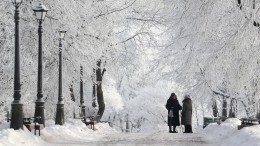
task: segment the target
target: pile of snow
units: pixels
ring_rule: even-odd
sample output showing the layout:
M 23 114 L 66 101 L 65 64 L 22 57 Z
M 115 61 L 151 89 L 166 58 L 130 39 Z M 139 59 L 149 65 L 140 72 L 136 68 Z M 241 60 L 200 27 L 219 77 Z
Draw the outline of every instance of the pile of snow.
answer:
M 55 145 L 55 143 L 62 144 L 69 144 L 73 143 L 74 140 L 77 140 L 77 142 L 83 142 L 98 141 L 109 134 L 118 133 L 118 132 L 113 129 L 106 123 L 99 123 L 95 125 L 95 129 L 94 131 L 87 126 L 78 119 L 69 119 L 63 126 L 57 125 L 56 126 L 53 120 L 47 120 L 46 123 L 46 127 L 42 130 L 41 131 L 41 136 L 38 136 L 38 130 L 36 137 L 34 134 L 34 129 L 31 133 L 25 126 L 23 130 L 14 130 L 9 128 L 11 124 L 6 122 L 0 125 L 0 146 L 19 146 L 24 145 L 29 146 L 33 146 L 37 145 L 38 146 Z
M 249 127 L 245 127 L 240 130 L 237 129 L 238 125 L 241 125 L 241 121 L 239 119 L 235 118 L 232 118 L 228 119 L 219 125 L 215 123 L 213 123 L 207 126 L 204 130 L 200 131 L 207 140 L 212 141 L 217 144 L 223 146 L 242 146 L 246 145 L 255 146 L 260 145 L 260 125 L 251 126 Z
M 46 143 L 42 139 L 38 137 L 33 135 L 33 133 L 30 133 L 24 126 L 24 130 L 17 130 L 9 129 L 10 125 L 10 123 L 5 122 L 0 125 L 0 146 L 22 146 L 20 145 L 32 146 L 37 144 L 40 145 L 46 145 Z

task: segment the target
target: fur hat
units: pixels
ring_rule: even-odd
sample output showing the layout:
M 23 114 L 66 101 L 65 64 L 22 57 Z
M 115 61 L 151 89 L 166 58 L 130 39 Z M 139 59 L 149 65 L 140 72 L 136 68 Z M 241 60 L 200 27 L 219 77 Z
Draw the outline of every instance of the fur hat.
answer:
M 177 95 L 173 92 L 172 94 L 171 92 L 171 97 L 175 96 Z
M 188 94 L 184 96 L 184 99 L 188 99 L 189 98 L 190 100 L 190 94 L 189 96 Z
M 177 99 L 177 97 L 175 93 L 174 92 L 172 93 L 171 94 L 170 98 Z

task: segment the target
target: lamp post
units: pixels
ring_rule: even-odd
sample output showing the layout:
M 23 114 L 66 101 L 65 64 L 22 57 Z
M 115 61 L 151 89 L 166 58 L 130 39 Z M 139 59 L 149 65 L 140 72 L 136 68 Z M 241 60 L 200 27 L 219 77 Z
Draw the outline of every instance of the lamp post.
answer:
M 14 92 L 13 96 L 14 100 L 11 105 L 11 119 L 10 128 L 12 128 L 16 130 L 19 129 L 23 129 L 23 105 L 20 100 L 21 96 L 21 92 L 20 75 L 20 60 L 19 41 L 19 7 L 23 1 L 24 0 L 12 0 L 12 2 L 15 7 L 15 12 L 14 16 L 15 24 L 15 56 L 14 61 L 15 59 L 14 68 Z
M 80 75 L 81 73 L 80 80 L 80 104 L 81 110 L 80 117 L 84 117 L 85 119 L 85 108 L 84 104 L 83 91 L 83 78 L 82 80 L 83 76 L 83 66 L 80 66 Z
M 66 33 L 66 31 L 59 31 L 59 37 L 60 35 L 59 40 L 59 81 L 58 98 L 57 109 L 56 113 L 56 117 L 55 124 L 63 125 L 64 123 L 64 106 L 62 94 L 62 39 L 63 41 Z
M 35 109 L 35 115 L 34 113 L 35 118 L 41 117 L 40 121 L 38 121 L 39 123 L 44 125 L 45 126 L 44 108 L 44 103 L 42 89 L 42 35 L 43 31 L 42 24 L 44 20 L 48 10 L 47 10 L 45 6 L 40 3 L 35 9 L 33 9 L 34 12 L 36 17 L 39 24 L 38 33 L 39 37 L 39 41 L 38 48 L 39 46 L 38 59 L 38 74 L 37 91 L 37 99 L 35 103 L 36 104 Z

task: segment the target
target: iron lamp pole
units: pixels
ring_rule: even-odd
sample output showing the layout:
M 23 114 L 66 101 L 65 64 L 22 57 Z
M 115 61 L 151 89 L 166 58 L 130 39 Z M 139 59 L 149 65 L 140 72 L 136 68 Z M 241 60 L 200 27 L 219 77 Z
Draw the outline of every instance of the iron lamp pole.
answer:
M 40 118 L 39 123 L 44 125 L 45 126 L 44 106 L 44 103 L 42 89 L 42 37 L 43 29 L 42 24 L 44 20 L 48 10 L 47 10 L 45 6 L 40 3 L 35 9 L 33 9 L 34 12 L 36 17 L 39 24 L 38 31 L 39 38 L 39 42 L 38 47 L 39 47 L 38 56 L 38 74 L 37 91 L 37 99 L 35 103 L 36 104 L 35 109 L 35 115 L 34 113 L 35 118 L 41 117 Z
M 10 128 L 12 128 L 16 130 L 21 129 L 23 129 L 23 105 L 20 100 L 21 98 L 21 93 L 20 74 L 20 57 L 19 38 L 19 6 L 22 4 L 23 0 L 12 0 L 12 2 L 15 7 L 15 12 L 14 16 L 15 24 L 15 56 L 14 61 L 15 59 L 14 66 L 14 92 L 13 96 L 14 100 L 11 105 L 11 119 Z
M 56 114 L 55 124 L 62 125 L 64 124 L 64 105 L 62 93 L 62 39 L 63 41 L 66 33 L 66 31 L 59 31 L 59 37 L 60 35 L 59 40 L 59 83 L 58 96 L 58 100 Z

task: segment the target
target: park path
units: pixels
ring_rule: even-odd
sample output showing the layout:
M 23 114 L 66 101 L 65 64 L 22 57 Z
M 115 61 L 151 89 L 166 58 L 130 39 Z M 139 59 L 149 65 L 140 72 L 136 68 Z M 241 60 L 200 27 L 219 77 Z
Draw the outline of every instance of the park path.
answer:
M 208 142 L 201 135 L 194 133 L 184 133 L 186 134 L 180 133 L 155 133 L 151 134 L 147 133 L 120 133 L 116 134 L 113 134 L 100 137 L 94 140 L 74 139 L 69 139 L 57 142 L 53 141 L 48 141 L 48 143 L 56 145 L 69 146 L 81 146 L 85 145 L 90 146 L 108 146 L 106 145 L 115 146 L 131 146 L 138 145 L 147 146 L 145 145 L 152 146 L 150 145 L 157 146 L 169 145 L 174 146 L 215 146 L 216 144 Z

